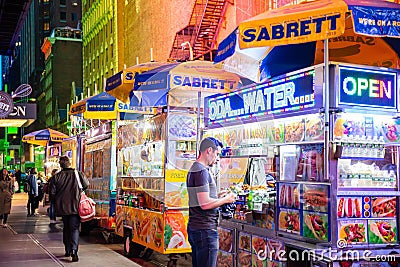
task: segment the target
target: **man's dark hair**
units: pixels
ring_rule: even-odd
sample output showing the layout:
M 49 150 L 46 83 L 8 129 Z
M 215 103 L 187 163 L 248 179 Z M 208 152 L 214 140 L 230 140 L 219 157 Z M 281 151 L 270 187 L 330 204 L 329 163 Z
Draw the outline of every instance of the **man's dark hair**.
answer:
M 69 168 L 71 164 L 69 158 L 66 156 L 61 156 L 59 159 L 59 164 L 62 169 L 67 168 Z
M 34 166 L 33 168 L 31 168 L 29 173 L 32 174 L 37 174 L 36 169 Z
M 215 150 L 219 147 L 223 148 L 223 144 L 220 141 L 215 138 L 211 137 L 207 137 L 202 140 L 200 144 L 199 151 L 202 152 L 206 151 L 209 147 L 213 148 L 213 150 Z

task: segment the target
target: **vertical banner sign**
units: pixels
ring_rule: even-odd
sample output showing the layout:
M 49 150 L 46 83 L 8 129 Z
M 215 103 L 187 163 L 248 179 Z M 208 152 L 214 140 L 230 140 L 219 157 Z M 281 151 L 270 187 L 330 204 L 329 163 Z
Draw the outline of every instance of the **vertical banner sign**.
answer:
M 347 105 L 364 107 L 397 110 L 397 92 L 396 73 L 392 72 L 376 71 L 361 69 L 346 67 L 339 67 L 339 105 Z
M 270 116 L 288 115 L 290 113 L 297 113 L 315 107 L 314 84 L 315 70 L 312 70 L 275 80 L 227 94 L 207 97 L 205 101 L 205 125 L 208 127 L 214 127 L 218 124 L 230 124 L 241 120 L 243 123 L 266 120 Z

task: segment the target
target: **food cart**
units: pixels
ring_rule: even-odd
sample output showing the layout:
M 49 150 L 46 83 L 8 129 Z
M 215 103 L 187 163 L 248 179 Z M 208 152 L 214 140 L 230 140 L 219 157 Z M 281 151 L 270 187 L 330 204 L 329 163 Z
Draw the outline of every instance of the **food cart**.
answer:
M 328 131 L 324 132 L 324 103 L 323 84 L 324 66 L 318 65 L 282 75 L 267 82 L 244 88 L 232 93 L 207 97 L 205 101 L 205 136 L 213 136 L 223 141 L 225 147 L 221 157 L 220 188 L 229 188 L 238 194 L 237 205 L 233 219 L 223 220 L 220 227 L 220 251 L 218 259 L 219 266 L 340 266 L 344 263 L 366 264 L 367 261 L 380 260 L 379 266 L 388 266 L 396 257 L 385 257 L 400 253 L 398 234 L 399 221 L 398 198 L 400 194 L 398 177 L 399 169 L 400 122 L 398 118 L 398 88 L 399 74 L 397 70 L 346 64 L 330 64 L 329 68 L 330 88 Z
M 204 97 L 221 92 L 227 92 L 239 86 L 239 76 L 224 71 L 215 67 L 212 62 L 193 61 L 195 62 L 175 63 L 135 76 L 135 86 L 133 92 L 138 99 L 138 105 L 158 107 L 158 111 L 156 115 L 150 118 L 123 125 L 118 128 L 118 144 L 117 149 L 118 161 L 116 223 L 116 233 L 125 238 L 124 253 L 129 256 L 139 255 L 144 250 L 142 257 L 146 258 L 154 251 L 170 255 L 168 266 L 176 266 L 177 255 L 191 251 L 187 233 L 188 209 L 188 195 L 186 185 L 187 172 L 196 158 L 196 152 L 200 122 L 201 108 L 204 104 Z
M 86 191 L 88 196 L 95 200 L 96 204 L 96 219 L 82 224 L 82 229 L 81 233 L 85 234 L 89 232 L 94 226 L 98 226 L 106 230 L 103 233 L 107 241 L 111 241 L 114 232 L 115 224 L 114 220 L 115 216 L 116 184 L 116 152 L 117 128 L 119 124 L 123 125 L 126 121 L 135 120 L 148 114 L 153 112 L 151 109 L 130 107 L 105 92 L 99 94 L 82 100 L 72 105 L 69 113 L 74 116 L 74 125 L 77 125 L 79 129 L 85 129 L 78 124 L 85 123 L 85 127 L 89 125 L 85 120 L 88 120 L 92 126 L 95 119 L 96 125 L 85 131 L 67 140 L 62 145 L 64 154 L 70 157 L 73 166 L 83 171 L 88 179 L 90 184 Z

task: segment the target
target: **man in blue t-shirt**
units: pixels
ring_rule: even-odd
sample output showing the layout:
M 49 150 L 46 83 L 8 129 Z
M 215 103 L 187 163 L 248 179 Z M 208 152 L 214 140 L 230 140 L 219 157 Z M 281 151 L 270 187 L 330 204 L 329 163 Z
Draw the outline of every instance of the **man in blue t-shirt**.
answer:
M 219 216 L 219 207 L 224 204 L 235 202 L 236 195 L 232 193 L 222 192 L 218 195 L 215 181 L 211 176 L 208 170 L 209 167 L 216 163 L 219 154 L 222 147 L 222 143 L 216 139 L 211 137 L 207 137 L 200 142 L 199 155 L 197 159 L 190 168 L 187 178 L 187 184 L 189 199 L 189 211 L 188 234 L 188 238 L 192 248 L 192 266 L 197 267 L 214 267 L 217 265 L 218 239 L 218 233 L 217 229 Z

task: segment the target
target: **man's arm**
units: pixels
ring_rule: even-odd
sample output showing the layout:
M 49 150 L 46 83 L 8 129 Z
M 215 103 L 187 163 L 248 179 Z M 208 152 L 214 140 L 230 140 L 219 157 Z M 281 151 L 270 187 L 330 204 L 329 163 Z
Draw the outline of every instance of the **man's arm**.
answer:
M 236 200 L 236 195 L 232 193 L 230 193 L 221 198 L 217 199 L 209 197 L 209 192 L 199 192 L 197 193 L 197 197 L 200 207 L 204 210 L 213 209 L 221 206 L 224 204 L 228 203 L 232 203 Z

